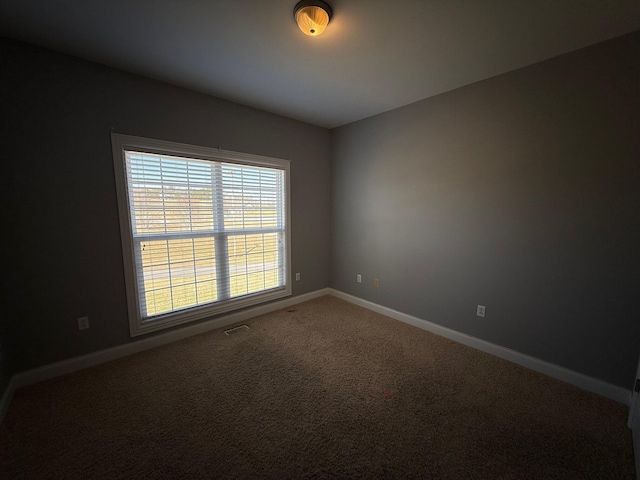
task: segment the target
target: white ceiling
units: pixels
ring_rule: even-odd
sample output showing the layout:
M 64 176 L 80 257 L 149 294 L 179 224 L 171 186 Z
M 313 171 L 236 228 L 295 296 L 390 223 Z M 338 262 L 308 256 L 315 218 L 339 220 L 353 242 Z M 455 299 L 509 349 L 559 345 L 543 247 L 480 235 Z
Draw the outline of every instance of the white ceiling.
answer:
M 307 38 L 294 23 L 292 10 L 297 0 L 1 0 L 0 5 L 0 34 L 63 52 L 324 127 L 336 127 L 567 52 L 640 29 L 640 1 L 633 0 L 328 0 L 335 14 L 323 36 Z

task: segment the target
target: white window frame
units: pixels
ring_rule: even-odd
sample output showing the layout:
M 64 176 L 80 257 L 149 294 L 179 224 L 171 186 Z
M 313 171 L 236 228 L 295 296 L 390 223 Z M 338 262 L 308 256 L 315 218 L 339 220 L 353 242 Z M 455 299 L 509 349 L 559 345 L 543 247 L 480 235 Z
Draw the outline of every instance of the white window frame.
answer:
M 291 232 L 290 209 L 290 161 L 282 159 L 229 151 L 213 148 L 112 133 L 111 135 L 122 246 L 130 333 L 132 337 L 203 319 L 291 295 Z M 141 316 L 136 268 L 135 263 L 134 241 L 129 203 L 126 167 L 126 151 L 174 156 L 244 165 L 274 168 L 284 171 L 285 219 L 285 252 L 284 285 L 277 288 L 167 313 L 145 320 Z

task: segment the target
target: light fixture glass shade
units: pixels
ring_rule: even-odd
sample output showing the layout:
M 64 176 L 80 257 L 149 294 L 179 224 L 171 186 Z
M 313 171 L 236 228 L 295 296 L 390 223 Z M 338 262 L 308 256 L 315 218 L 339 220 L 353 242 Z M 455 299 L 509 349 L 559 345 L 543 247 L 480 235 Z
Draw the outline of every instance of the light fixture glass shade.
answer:
M 319 6 L 305 6 L 296 11 L 295 16 L 296 21 L 301 31 L 307 35 L 312 36 L 320 35 L 325 29 L 329 22 L 329 13 Z

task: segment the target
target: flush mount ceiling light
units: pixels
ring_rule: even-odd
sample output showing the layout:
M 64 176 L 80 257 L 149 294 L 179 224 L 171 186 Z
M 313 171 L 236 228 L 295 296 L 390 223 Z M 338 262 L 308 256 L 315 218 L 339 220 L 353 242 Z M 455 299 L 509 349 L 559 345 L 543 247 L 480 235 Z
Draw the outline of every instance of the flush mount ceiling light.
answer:
M 307 35 L 312 36 L 320 35 L 325 29 L 329 22 L 332 15 L 331 7 L 323 1 L 317 0 L 302 0 L 295 5 L 294 10 L 294 18 L 301 31 Z

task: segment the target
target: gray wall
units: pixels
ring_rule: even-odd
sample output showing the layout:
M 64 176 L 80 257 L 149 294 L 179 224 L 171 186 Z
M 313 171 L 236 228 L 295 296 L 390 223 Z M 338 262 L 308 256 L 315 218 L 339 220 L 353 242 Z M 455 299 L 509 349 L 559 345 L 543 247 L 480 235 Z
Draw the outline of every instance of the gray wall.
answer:
M 332 262 L 331 287 L 626 388 L 631 388 L 640 348 L 640 74 L 640 33 L 636 33 L 500 76 L 333 130 L 332 135 Z M 475 317 L 476 304 L 487 305 L 486 319 Z M 356 283 L 356 273 L 363 274 L 363 284 Z M 373 278 L 380 278 L 380 288 L 373 288 Z
M 639 155 L 640 98 L 639 35 L 635 34 L 573 53 L 334 130 L 326 130 L 16 42 L 0 39 L 0 144 L 7 187 L 3 210 L 10 233 L 2 241 L 10 255 L 3 257 L 5 306 L 0 335 L 10 363 L 0 359 L 0 386 L 4 387 L 8 374 L 131 341 L 128 333 L 123 272 L 110 141 L 111 131 L 292 159 L 292 202 L 293 270 L 302 273 L 302 280 L 293 284 L 294 296 L 328 286 L 330 264 L 332 287 L 630 389 L 640 346 L 640 325 L 637 321 L 640 253 Z M 92 329 L 78 332 L 75 318 L 88 314 Z M 479 321 L 474 314 L 476 303 L 487 305 L 487 318 Z M 355 283 L 356 273 L 364 274 L 363 284 Z M 382 282 L 376 290 L 372 284 L 374 276 Z
M 291 159 L 292 237 L 292 272 L 301 272 L 301 281 L 292 283 L 294 296 L 327 287 L 329 273 L 330 169 L 329 130 L 316 127 L 20 43 L 0 39 L 0 95 L 1 147 L 10 185 L 11 235 L 9 239 L 14 248 L 9 266 L 12 278 L 9 294 L 16 300 L 17 311 L 8 325 L 12 365 L 16 372 L 105 348 L 130 342 L 110 136 L 112 127 L 115 132 Z M 88 314 L 92 328 L 78 332 L 76 318 Z
M 0 360 L 0 399 L 4 393 L 5 389 L 8 385 L 12 373 L 9 368 L 8 362 L 8 358 L 6 352 L 6 348 L 1 338 L 0 341 L 0 347 L 1 351 Z

